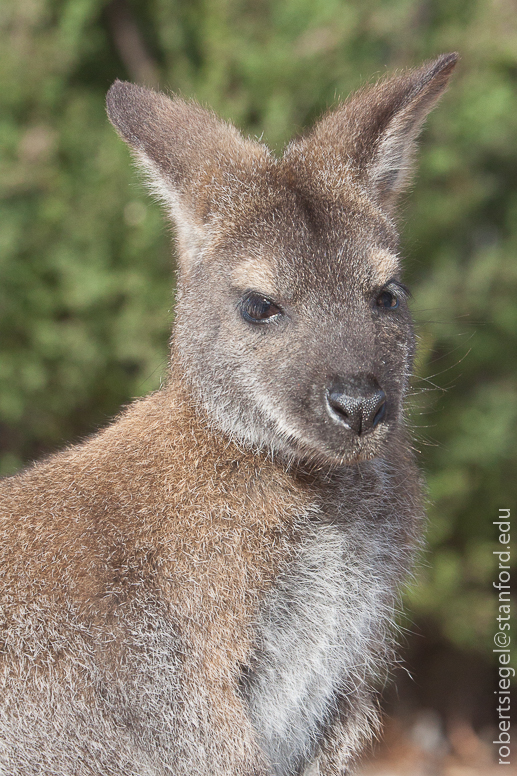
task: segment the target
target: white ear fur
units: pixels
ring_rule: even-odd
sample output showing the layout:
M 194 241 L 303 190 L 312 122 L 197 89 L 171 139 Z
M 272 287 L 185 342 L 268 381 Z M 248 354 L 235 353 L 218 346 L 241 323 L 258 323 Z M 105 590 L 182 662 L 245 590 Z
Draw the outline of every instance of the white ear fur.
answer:
M 162 172 L 157 164 L 142 151 L 133 151 L 133 156 L 138 168 L 143 174 L 145 183 L 154 199 L 162 205 L 175 227 L 175 235 L 178 259 L 183 266 L 190 266 L 195 260 L 208 234 L 208 226 L 197 216 L 187 197 L 180 192 Z
M 368 169 L 368 176 L 370 184 L 381 200 L 387 197 L 394 197 L 402 191 L 410 178 L 413 167 L 413 158 L 415 150 L 415 142 L 420 130 L 420 126 L 411 126 L 411 122 L 397 116 L 393 120 L 385 133 L 380 140 L 376 153 Z

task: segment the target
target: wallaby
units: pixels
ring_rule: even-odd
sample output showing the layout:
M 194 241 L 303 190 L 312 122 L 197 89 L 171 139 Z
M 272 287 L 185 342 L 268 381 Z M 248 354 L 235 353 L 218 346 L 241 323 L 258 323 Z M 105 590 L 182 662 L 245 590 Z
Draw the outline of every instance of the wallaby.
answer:
M 458 56 L 453 53 L 362 90 L 327 114 L 309 133 L 289 143 L 281 159 L 196 104 L 117 81 L 107 94 L 108 117 L 141 163 L 175 223 L 179 269 L 169 377 L 161 390 L 130 405 L 111 425 L 83 443 L 55 455 L 0 483 L 1 674 L 0 773 L 10 776 L 326 776 L 343 774 L 378 727 L 376 694 L 394 657 L 394 611 L 422 531 L 421 483 L 404 426 L 403 402 L 412 366 L 414 339 L 405 286 L 401 283 L 394 204 L 407 179 L 414 142 L 426 116 L 446 86 Z

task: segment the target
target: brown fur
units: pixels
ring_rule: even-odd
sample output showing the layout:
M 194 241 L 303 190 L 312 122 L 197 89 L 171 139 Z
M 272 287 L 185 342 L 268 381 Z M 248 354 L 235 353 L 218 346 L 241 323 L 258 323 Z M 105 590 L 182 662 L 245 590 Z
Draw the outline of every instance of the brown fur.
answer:
M 200 107 L 125 84 L 115 84 L 107 100 L 110 118 L 145 166 L 177 225 L 180 269 L 177 314 L 169 380 L 162 390 L 129 406 L 113 424 L 84 443 L 49 458 L 0 483 L 0 774 L 148 776 L 339 774 L 377 726 L 373 688 L 392 659 L 393 610 L 421 530 L 420 483 L 404 432 L 402 407 L 413 351 L 411 319 L 403 301 L 395 314 L 372 308 L 371 302 L 399 272 L 391 207 L 404 179 L 413 141 L 429 109 L 442 91 L 457 57 L 451 55 L 359 94 L 322 120 L 311 134 L 289 145 L 281 161 Z M 387 394 L 388 418 L 358 437 L 324 408 L 321 392 L 338 377 L 352 393 L 365 379 L 372 374 Z M 272 297 L 287 313 L 265 326 L 245 323 L 239 310 L 250 288 Z

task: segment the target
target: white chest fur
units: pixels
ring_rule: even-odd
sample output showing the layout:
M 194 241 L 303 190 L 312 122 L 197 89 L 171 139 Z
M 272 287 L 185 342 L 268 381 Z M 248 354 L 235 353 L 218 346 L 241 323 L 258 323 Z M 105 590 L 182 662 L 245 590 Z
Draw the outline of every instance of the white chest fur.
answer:
M 364 696 L 366 684 L 385 670 L 386 628 L 393 618 L 393 579 L 397 563 L 387 548 L 388 538 L 383 530 L 367 536 L 363 522 L 345 526 L 318 523 L 306 529 L 294 560 L 280 577 L 264 604 L 258 625 L 256 663 L 247 689 L 251 715 L 262 747 L 271 762 L 275 776 L 286 776 L 297 772 L 312 756 L 316 741 L 336 710 L 337 693 L 356 696 L 358 688 Z

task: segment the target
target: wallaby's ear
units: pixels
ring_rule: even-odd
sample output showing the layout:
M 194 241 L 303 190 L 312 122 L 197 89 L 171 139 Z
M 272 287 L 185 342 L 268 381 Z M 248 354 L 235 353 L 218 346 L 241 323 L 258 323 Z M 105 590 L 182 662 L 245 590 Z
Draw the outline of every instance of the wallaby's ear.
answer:
M 107 95 L 108 117 L 121 136 L 130 146 L 149 177 L 152 187 L 166 204 L 177 227 L 182 248 L 187 250 L 200 242 L 207 221 L 220 202 L 228 201 L 223 192 L 229 180 L 234 180 L 258 158 L 268 154 L 265 147 L 252 141 L 245 140 L 235 128 L 219 119 L 211 112 L 192 102 L 186 102 L 178 98 L 171 99 L 163 94 L 125 82 L 115 81 Z
M 288 147 L 286 154 L 298 156 L 301 152 L 304 158 L 329 176 L 329 183 L 335 187 L 344 186 L 351 176 L 360 178 L 380 205 L 388 212 L 392 210 L 398 194 L 408 182 L 416 139 L 428 114 L 444 91 L 458 58 L 456 53 L 444 55 L 418 68 L 380 82 L 359 92 L 322 119 L 308 136 Z

